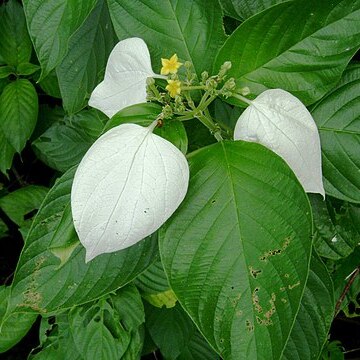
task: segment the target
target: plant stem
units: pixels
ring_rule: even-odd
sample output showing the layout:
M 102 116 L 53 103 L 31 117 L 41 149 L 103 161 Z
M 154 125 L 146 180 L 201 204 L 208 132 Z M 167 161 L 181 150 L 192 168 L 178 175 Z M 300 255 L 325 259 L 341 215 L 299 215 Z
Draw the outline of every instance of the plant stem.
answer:
M 346 296 L 349 291 L 351 286 L 360 272 L 360 266 L 358 266 L 352 273 L 347 283 L 346 284 L 342 293 L 336 304 L 335 311 L 335 316 L 337 315 L 340 310 L 341 305 Z
M 240 100 L 249 105 L 253 104 L 252 103 L 252 101 L 241 95 L 237 93 L 232 93 L 232 96 Z
M 206 116 L 201 112 L 197 112 L 194 116 L 195 117 L 202 122 L 202 124 L 206 126 L 213 134 L 217 141 L 222 141 L 223 139 L 222 134 L 221 136 L 221 131 L 210 118 Z
M 195 86 L 189 85 L 191 86 L 181 86 L 181 90 L 204 90 L 207 88 L 203 85 L 195 85 L 197 86 L 193 85 Z

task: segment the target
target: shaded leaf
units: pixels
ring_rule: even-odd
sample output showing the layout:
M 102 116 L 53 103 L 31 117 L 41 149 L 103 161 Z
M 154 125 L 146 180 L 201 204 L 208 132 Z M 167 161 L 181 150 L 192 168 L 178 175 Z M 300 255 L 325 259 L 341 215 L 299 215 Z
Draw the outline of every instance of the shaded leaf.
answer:
M 335 260 L 348 256 L 360 242 L 360 214 L 356 215 L 356 208 L 350 204 L 345 203 L 337 210 L 329 200 L 325 202 L 320 198 L 315 196 L 310 196 L 310 199 L 313 211 L 314 225 L 314 245 L 319 255 Z
M 27 79 L 19 79 L 8 84 L 5 88 L 0 96 L 0 171 L 4 173 L 11 167 L 13 157 L 16 152 L 20 152 L 24 147 L 27 141 L 34 130 L 37 118 L 38 108 L 38 102 L 36 90 L 32 84 Z
M 35 140 L 32 144 L 37 155 L 44 163 L 53 168 L 62 172 L 79 163 L 82 158 L 102 131 L 103 127 L 102 119 L 96 111 L 92 110 L 84 110 L 72 116 L 65 116 L 61 121 L 53 123 L 40 137 Z M 60 115 L 55 118 L 61 118 Z
M 15 0 L 11 0 L 5 3 L 0 6 L 0 56 L 6 64 L 15 66 L 30 60 L 32 49 L 32 44 L 27 30 L 23 7 Z
M 145 306 L 146 316 L 146 325 L 151 337 L 160 350 L 165 359 L 169 360 L 182 359 L 190 360 L 194 359 L 199 360 L 218 359 L 217 355 L 210 347 L 196 328 L 194 324 L 178 303 L 176 306 L 170 309 L 161 309 L 150 306 Z
M 360 136 L 360 64 L 350 66 L 345 72 L 339 84 L 319 102 L 314 107 L 311 112 L 318 126 L 321 140 L 324 183 L 327 193 L 335 197 L 345 200 L 360 203 L 360 154 L 359 150 Z

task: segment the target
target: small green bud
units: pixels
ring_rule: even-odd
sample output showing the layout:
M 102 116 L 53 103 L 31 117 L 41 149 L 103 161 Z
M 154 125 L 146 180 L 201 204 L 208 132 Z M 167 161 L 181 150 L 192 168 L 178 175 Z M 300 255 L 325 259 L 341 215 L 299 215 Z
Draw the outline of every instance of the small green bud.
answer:
M 173 114 L 173 111 L 170 105 L 165 105 L 162 109 L 162 113 L 164 118 L 166 119 L 167 118 L 171 118 Z
M 204 83 L 205 83 L 209 76 L 208 72 L 207 71 L 203 71 L 201 74 L 201 82 Z
M 245 88 L 241 88 L 239 91 L 240 94 L 244 96 L 249 95 L 251 92 L 249 88 L 250 87 L 243 87 Z
M 221 80 L 225 75 L 227 71 L 231 69 L 232 65 L 233 64 L 229 61 L 225 61 L 227 62 L 224 62 L 220 69 L 219 73 L 218 75 Z
M 236 83 L 234 78 L 229 78 L 231 79 L 228 79 L 224 85 L 224 88 L 227 90 L 235 90 L 236 88 Z
M 192 67 L 192 63 L 189 61 L 185 61 L 184 66 L 186 67 L 184 68 L 190 69 Z
M 151 86 L 155 84 L 155 80 L 151 77 L 147 77 L 146 81 L 146 85 L 149 86 Z

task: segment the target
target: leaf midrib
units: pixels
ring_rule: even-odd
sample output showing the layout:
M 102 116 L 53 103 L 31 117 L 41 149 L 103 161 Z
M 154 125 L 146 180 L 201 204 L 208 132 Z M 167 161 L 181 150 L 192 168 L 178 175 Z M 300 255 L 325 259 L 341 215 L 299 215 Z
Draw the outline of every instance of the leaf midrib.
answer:
M 241 246 L 243 256 L 242 256 L 246 269 L 248 268 L 248 264 L 246 260 L 244 244 L 243 245 L 242 238 L 241 233 L 242 233 L 240 225 L 240 220 L 238 211 L 239 207 L 237 203 L 235 192 L 233 177 L 228 158 L 226 148 L 224 142 L 221 142 L 221 144 L 225 160 L 225 165 L 229 180 L 229 188 L 232 194 L 233 201 L 232 202 L 234 206 L 234 212 L 236 215 L 237 222 L 237 226 L 239 231 L 240 238 L 239 240 L 240 248 Z M 257 342 L 257 338 L 254 332 L 255 351 L 257 356 L 257 348 L 258 350 Z M 246 278 L 248 284 L 248 288 L 252 291 L 252 289 L 248 275 L 244 277 Z M 255 324 L 256 321 L 255 316 L 253 309 L 254 310 L 252 307 L 251 314 L 252 312 L 253 323 Z M 231 346 L 231 341 L 230 343 L 230 348 Z

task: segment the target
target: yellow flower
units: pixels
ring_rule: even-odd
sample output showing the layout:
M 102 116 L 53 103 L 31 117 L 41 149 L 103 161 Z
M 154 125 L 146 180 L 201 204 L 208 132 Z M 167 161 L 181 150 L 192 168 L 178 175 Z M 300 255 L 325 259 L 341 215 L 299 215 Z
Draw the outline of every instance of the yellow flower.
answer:
M 161 74 L 164 75 L 168 75 L 169 73 L 173 74 L 177 73 L 178 68 L 183 64 L 178 61 L 178 58 L 176 54 L 175 54 L 169 59 L 162 58 L 161 60 L 162 62 Z
M 180 94 L 181 90 L 181 82 L 178 80 L 167 80 L 168 84 L 166 87 L 166 90 L 169 92 L 170 96 L 174 98 L 175 96 Z

